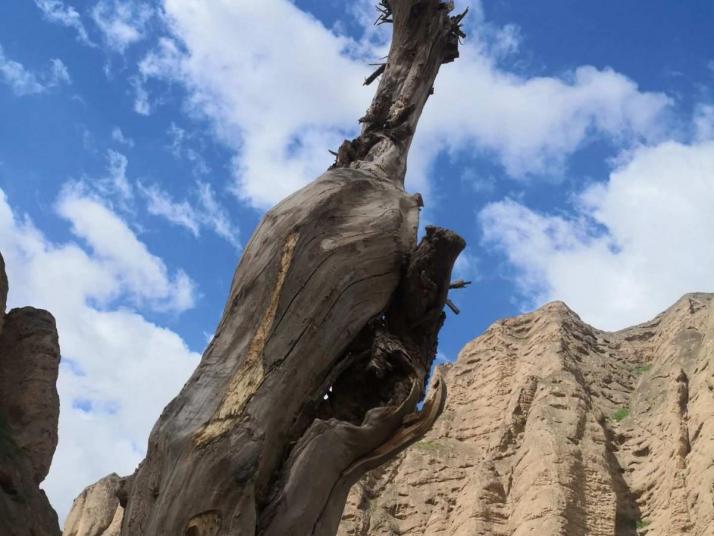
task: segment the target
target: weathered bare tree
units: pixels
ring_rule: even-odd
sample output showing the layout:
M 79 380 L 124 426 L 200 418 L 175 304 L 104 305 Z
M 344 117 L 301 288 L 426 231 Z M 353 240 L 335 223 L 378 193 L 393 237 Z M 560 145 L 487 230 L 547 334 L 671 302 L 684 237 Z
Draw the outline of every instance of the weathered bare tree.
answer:
M 437 334 L 443 322 L 453 264 L 465 242 L 451 231 L 429 226 L 423 240 L 417 245 L 417 229 L 421 195 L 409 196 L 403 188 L 408 150 L 420 115 L 441 65 L 457 58 L 462 15 L 452 16 L 453 3 L 436 0 L 381 0 L 379 22 L 393 22 L 393 38 L 388 59 L 366 83 L 381 77 L 375 98 L 363 119 L 360 136 L 341 145 L 332 169 L 267 212 L 246 248 L 235 274 L 222 320 L 196 371 L 176 398 L 165 409 L 150 436 L 147 456 L 119 493 L 126 510 L 122 527 L 123 536 L 188 535 L 294 536 L 332 535 L 336 532 L 349 488 L 364 474 L 422 436 L 442 410 L 446 393 L 438 372 L 433 375 L 430 394 L 421 411 L 416 411 L 436 350 Z

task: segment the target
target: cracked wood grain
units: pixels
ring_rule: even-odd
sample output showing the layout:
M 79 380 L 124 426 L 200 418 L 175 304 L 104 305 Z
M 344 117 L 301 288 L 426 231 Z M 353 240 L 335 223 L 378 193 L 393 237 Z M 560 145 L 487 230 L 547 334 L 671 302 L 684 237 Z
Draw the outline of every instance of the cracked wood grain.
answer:
M 390 458 L 423 435 L 442 410 L 447 390 L 438 372 L 433 376 L 432 394 L 420 413 L 415 408 L 425 394 L 451 280 L 451 268 L 465 244 L 454 232 L 430 226 L 420 243 L 416 242 L 421 196 L 406 194 L 403 185 L 407 154 L 413 132 L 441 64 L 453 60 L 460 18 L 450 16 L 451 4 L 430 0 L 384 0 L 380 5 L 390 13 L 383 19 L 394 23 L 393 44 L 359 137 L 342 145 L 333 168 L 268 211 L 247 244 L 233 278 L 222 319 L 194 374 L 160 417 L 151 434 L 146 458 L 122 487 L 122 536 L 215 536 L 332 535 L 336 531 L 349 487 L 366 471 Z

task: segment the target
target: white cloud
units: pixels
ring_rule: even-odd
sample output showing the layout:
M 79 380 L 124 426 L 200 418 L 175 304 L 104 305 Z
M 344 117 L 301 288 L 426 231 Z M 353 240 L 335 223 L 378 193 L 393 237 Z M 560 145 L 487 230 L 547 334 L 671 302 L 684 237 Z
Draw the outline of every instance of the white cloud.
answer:
M 189 91 L 189 110 L 212 119 L 219 137 L 235 150 L 235 189 L 240 197 L 259 207 L 268 207 L 324 171 L 332 161 L 326 150 L 336 148 L 344 137 L 353 134 L 374 90 L 361 86 L 371 68 L 366 63 L 385 54 L 383 34 L 367 29 L 359 42 L 338 33 L 339 25 L 331 30 L 287 0 L 271 0 L 258 4 L 246 2 L 203 2 L 199 0 L 164 0 L 165 19 L 175 39 L 164 39 L 140 64 L 141 79 L 157 78 L 182 81 Z M 409 163 L 410 188 L 428 190 L 426 172 L 441 149 L 491 151 L 514 177 L 562 170 L 567 157 L 596 135 L 617 140 L 657 140 L 670 101 L 665 95 L 640 92 L 634 82 L 613 70 L 583 66 L 561 76 L 528 78 L 506 71 L 498 62 L 515 54 L 521 39 L 518 26 L 496 27 L 485 22 L 478 3 L 474 4 L 479 31 L 462 46 L 462 56 L 456 64 L 445 66 L 436 84 L 436 94 L 428 103 Z M 365 28 L 372 27 L 374 12 L 368 14 L 362 1 L 349 10 Z M 148 94 L 140 93 L 138 109 L 147 110 Z
M 154 14 L 154 10 L 146 3 L 122 0 L 100 0 L 92 10 L 92 18 L 102 32 L 104 39 L 108 46 L 119 53 L 123 53 L 127 47 L 143 39 L 149 22 Z
M 43 485 L 62 520 L 66 514 L 74 497 L 87 485 L 110 472 L 130 473 L 143 457 L 149 432 L 164 405 L 177 393 L 199 360 L 176 333 L 148 321 L 122 303 L 142 303 L 161 308 L 174 300 L 179 309 L 186 307 L 184 274 L 169 279 L 163 261 L 152 255 L 118 216 L 95 200 L 66 193 L 58 202 L 58 213 L 70 222 L 77 240 L 65 243 L 52 243 L 26 218 L 12 212 L 4 193 L 0 189 L 0 249 L 5 257 L 10 283 L 10 306 L 31 305 L 49 309 L 57 319 L 62 355 L 58 386 L 62 408 L 60 416 L 59 443 L 50 474 Z
M 48 76 L 48 85 L 51 87 L 62 84 L 67 84 L 71 83 L 71 78 L 67 66 L 58 58 L 50 59 L 50 68 Z
M 108 168 L 109 176 L 103 180 L 106 189 L 115 193 L 125 200 L 133 198 L 133 189 L 127 176 L 128 159 L 122 153 L 109 149 L 107 153 L 109 167 Z
M 35 3 L 48 21 L 74 29 L 77 33 L 77 38 L 82 42 L 93 47 L 93 44 L 89 38 L 86 29 L 83 24 L 79 13 L 71 6 L 66 5 L 60 0 L 35 0 Z
M 712 139 L 714 139 L 714 105 L 701 103 L 695 107 L 693 124 L 694 122 L 694 136 L 696 140 L 701 141 Z
M 485 243 L 501 249 L 515 270 L 516 279 L 531 306 L 553 299 L 564 300 L 587 321 L 600 328 L 617 329 L 649 319 L 687 292 L 698 291 L 714 291 L 714 211 L 714 141 L 690 145 L 668 142 L 632 151 L 630 159 L 613 171 L 608 182 L 590 186 L 580 196 L 576 216 L 560 216 L 539 213 L 513 201 L 505 201 L 489 205 L 480 214 Z
M 210 172 L 210 168 L 200 153 L 194 148 L 197 144 L 201 146 L 201 140 L 194 134 L 178 126 L 172 122 L 166 132 L 170 138 L 169 151 L 178 159 L 185 159 L 192 163 L 194 174 L 199 175 L 205 175 Z
M 106 267 L 111 270 L 118 283 L 128 291 L 137 305 L 148 304 L 156 310 L 181 312 L 194 306 L 194 284 L 181 270 L 172 278 L 162 260 L 150 253 L 147 248 L 121 218 L 96 199 L 86 196 L 76 187 L 70 186 L 65 188 L 57 204 L 57 212 L 71 223 L 71 229 L 73 234 L 86 242 L 91 249 L 94 257 L 101 260 Z
M 463 169 L 460 179 L 462 182 L 470 186 L 474 192 L 481 194 L 491 194 L 496 190 L 497 178 L 493 175 L 480 172 L 471 166 Z
M 161 189 L 156 185 L 144 186 L 140 184 L 140 189 L 147 201 L 147 209 L 150 214 L 163 217 L 175 224 L 183 227 L 187 229 L 197 238 L 200 233 L 200 224 L 196 213 L 191 204 L 186 201 L 178 202 L 173 201 L 167 192 Z
M 113 127 L 111 135 L 113 140 L 119 144 L 124 145 L 130 148 L 134 147 L 135 143 L 133 139 L 125 135 L 122 130 L 118 127 Z
M 198 181 L 198 194 L 201 211 L 201 218 L 204 224 L 210 228 L 218 235 L 225 239 L 235 247 L 240 249 L 239 234 L 238 228 L 233 225 L 227 212 L 219 203 L 211 186 L 207 183 Z
M 41 93 L 46 90 L 45 86 L 39 82 L 36 75 L 30 72 L 21 64 L 5 57 L 3 49 L 0 47 L 0 75 L 5 83 L 8 84 L 16 95 L 28 95 Z
M 335 149 L 349 131 L 357 130 L 356 120 L 365 110 L 373 90 L 361 86 L 371 68 L 346 56 L 355 42 L 333 33 L 312 17 L 285 0 L 268 0 L 259 4 L 247 2 L 212 3 L 195 0 L 167 0 L 164 5 L 171 30 L 180 42 L 166 39 L 140 64 L 143 76 L 182 80 L 190 90 L 190 108 L 213 120 L 219 136 L 238 152 L 235 162 L 236 192 L 255 205 L 265 207 L 295 190 L 325 170 L 333 160 L 327 149 Z
M 132 210 L 132 203 L 134 199 L 134 186 L 127 173 L 128 160 L 125 155 L 117 151 L 110 149 L 106 151 L 107 165 L 106 175 L 96 178 L 87 178 L 67 184 L 64 189 L 73 192 L 75 196 L 81 195 L 88 198 L 100 198 L 126 212 Z M 92 138 L 91 145 L 95 144 Z M 88 146 L 87 140 L 84 146 Z
M 72 198 L 93 201 L 100 207 L 110 204 L 123 213 L 136 214 L 139 199 L 144 201 L 147 212 L 152 215 L 162 217 L 172 223 L 188 230 L 194 237 L 198 237 L 203 229 L 207 229 L 215 233 L 237 249 L 241 249 L 239 227 L 234 224 L 225 207 L 219 202 L 211 185 L 201 180 L 196 181 L 191 193 L 191 199 L 177 201 L 165 190 L 155 183 L 149 183 L 131 179 L 126 172 L 129 164 L 126 155 L 110 149 L 107 153 L 108 168 L 105 176 L 100 178 L 86 178 L 66 184 L 64 188 L 65 198 L 69 192 Z M 187 306 L 191 306 L 192 284 L 188 278 L 178 273 L 176 281 L 182 285 L 175 285 L 184 291 L 176 296 L 176 300 L 184 300 Z M 186 154 L 190 161 L 191 153 Z M 91 230 L 91 226 L 87 224 L 86 228 Z M 125 230 L 133 234 L 129 228 Z M 181 152 L 186 153 L 182 147 Z M 134 251 L 131 256 L 136 256 Z
M 187 136 L 186 130 L 177 126 L 176 124 L 172 122 L 167 130 L 167 133 L 170 138 L 170 143 L 169 148 L 171 152 L 176 158 L 180 158 L 182 155 L 184 146 Z
M 544 77 L 526 78 L 504 71 L 476 45 L 462 47 L 462 55 L 457 66 L 445 66 L 435 87 L 436 94 L 427 107 L 418 140 L 420 149 L 442 145 L 454 150 L 486 150 L 497 156 L 507 173 L 516 178 L 531 174 L 560 173 L 568 157 L 594 136 L 599 136 L 622 143 L 657 140 L 664 132 L 667 124 L 665 114 L 671 102 L 665 95 L 640 92 L 633 81 L 609 68 L 597 69 L 591 66 L 582 66 L 560 77 Z
M 192 204 L 185 200 L 179 202 L 172 199 L 169 193 L 163 190 L 155 184 L 147 186 L 141 185 L 139 187 L 147 202 L 147 211 L 153 215 L 163 217 L 172 223 L 183 227 L 190 231 L 195 237 L 199 236 L 202 228 L 206 227 L 238 249 L 240 249 L 239 230 L 232 222 L 226 210 L 218 201 L 210 184 L 200 181 L 196 182 L 195 202 Z
M 2 46 L 0 46 L 0 80 L 3 80 L 12 90 L 17 96 L 33 95 L 43 93 L 55 87 L 65 84 L 71 83 L 71 79 L 67 67 L 61 60 L 57 58 L 50 60 L 50 65 L 47 71 L 40 73 L 36 73 L 28 70 L 21 63 L 12 60 L 6 57 Z
M 149 95 L 142 80 L 137 77 L 133 77 L 129 81 L 134 93 L 134 101 L 133 108 L 136 113 L 146 116 L 150 115 L 152 111 L 152 105 L 149 99 Z

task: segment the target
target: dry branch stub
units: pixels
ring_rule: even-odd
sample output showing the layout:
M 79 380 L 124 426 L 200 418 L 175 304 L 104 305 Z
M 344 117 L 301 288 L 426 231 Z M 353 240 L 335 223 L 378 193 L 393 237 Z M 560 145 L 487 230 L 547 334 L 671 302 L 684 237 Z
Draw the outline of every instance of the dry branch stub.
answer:
M 433 88 L 440 66 L 457 59 L 459 40 L 465 36 L 461 28 L 461 23 L 468 10 L 452 17 L 453 2 L 444 2 L 433 0 L 381 0 L 378 6 L 380 14 L 377 23 L 393 22 L 393 37 L 387 61 L 365 80 L 366 85 L 381 76 L 379 85 L 368 111 L 360 120 L 362 127 L 360 135 L 354 139 L 344 141 L 337 152 L 334 167 L 349 167 L 366 169 L 375 174 L 403 184 L 406 171 L 407 154 L 423 108 Z
M 281 202 L 266 214 L 246 247 L 235 273 L 221 322 L 196 371 L 173 401 L 165 409 L 150 435 L 147 457 L 122 487 L 122 536 L 221 536 L 334 535 L 351 485 L 366 471 L 379 465 L 422 436 L 442 411 L 447 390 L 438 370 L 432 377 L 430 396 L 421 411 L 417 411 L 435 355 L 439 330 L 444 320 L 453 264 L 466 243 L 452 231 L 431 226 L 417 245 L 417 228 L 422 196 L 407 194 L 402 187 L 412 133 L 440 66 L 457 56 L 459 17 L 450 17 L 451 4 L 430 0 L 381 2 L 394 26 L 394 40 L 375 98 L 363 121 L 362 135 L 340 148 L 335 166 L 310 184 Z

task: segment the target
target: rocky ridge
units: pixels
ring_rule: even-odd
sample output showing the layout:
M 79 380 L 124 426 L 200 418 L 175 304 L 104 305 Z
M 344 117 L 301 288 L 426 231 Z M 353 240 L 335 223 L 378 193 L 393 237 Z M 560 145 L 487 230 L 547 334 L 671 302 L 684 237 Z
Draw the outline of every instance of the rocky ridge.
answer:
M 562 303 L 551 303 L 533 313 L 499 321 L 463 349 L 454 365 L 445 372 L 449 396 L 446 411 L 426 437 L 389 464 L 375 471 L 352 489 L 339 535 L 551 536 L 714 535 L 714 294 L 689 294 L 652 321 L 611 334 L 590 327 Z
M 59 400 L 56 387 L 60 357 L 58 337 L 54 319 L 47 311 L 26 307 L 5 311 L 8 289 L 8 284 L 3 259 L 0 255 L 0 533 L 4 536 L 57 536 L 60 532 L 57 516 L 39 485 L 47 475 L 57 443 L 57 429 L 59 413 Z

